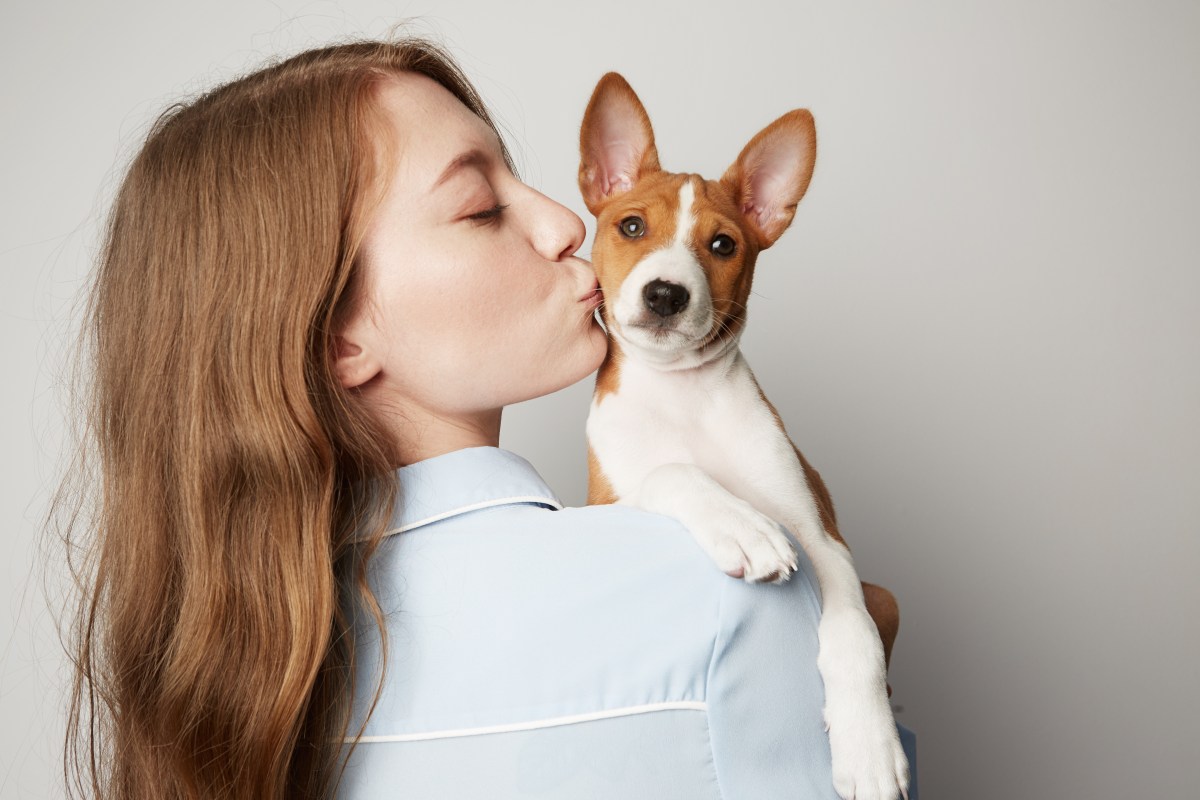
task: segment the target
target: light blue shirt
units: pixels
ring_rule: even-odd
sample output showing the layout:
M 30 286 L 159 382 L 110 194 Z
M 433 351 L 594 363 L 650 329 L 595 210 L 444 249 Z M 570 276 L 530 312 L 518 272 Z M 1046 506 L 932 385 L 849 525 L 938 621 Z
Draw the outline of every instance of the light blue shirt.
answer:
M 348 763 L 339 796 L 346 799 L 562 798 L 568 800 L 836 799 L 831 780 L 830 750 L 822 719 L 823 688 L 816 666 L 820 604 L 810 566 L 801 553 L 800 570 L 783 585 L 751 585 L 720 572 L 679 521 L 618 504 L 566 509 L 528 461 L 500 447 L 463 448 L 400 468 L 401 498 L 389 534 L 373 558 L 369 576 L 387 619 L 387 668 L 382 694 Z M 360 627 L 354 731 L 373 697 L 381 661 L 380 641 L 372 622 Z M 913 736 L 900 728 L 915 773 Z

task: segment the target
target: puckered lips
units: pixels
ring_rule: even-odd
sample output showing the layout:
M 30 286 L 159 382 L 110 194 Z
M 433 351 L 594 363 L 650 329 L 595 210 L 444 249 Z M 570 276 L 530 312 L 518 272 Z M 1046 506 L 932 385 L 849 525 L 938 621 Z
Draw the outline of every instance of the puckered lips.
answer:
M 578 300 L 578 301 L 595 305 L 599 303 L 603 297 L 598 280 L 597 280 L 590 291 Z

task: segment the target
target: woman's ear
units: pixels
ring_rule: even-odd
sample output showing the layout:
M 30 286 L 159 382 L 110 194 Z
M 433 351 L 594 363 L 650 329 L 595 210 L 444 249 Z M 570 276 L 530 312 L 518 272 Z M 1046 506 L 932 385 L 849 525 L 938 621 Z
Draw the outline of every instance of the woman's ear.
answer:
M 360 326 L 354 325 L 347 327 L 342 333 L 336 334 L 333 339 L 333 349 L 334 367 L 338 380 L 344 388 L 351 389 L 363 385 L 380 373 L 383 366 L 375 356 L 368 337 L 360 330 Z

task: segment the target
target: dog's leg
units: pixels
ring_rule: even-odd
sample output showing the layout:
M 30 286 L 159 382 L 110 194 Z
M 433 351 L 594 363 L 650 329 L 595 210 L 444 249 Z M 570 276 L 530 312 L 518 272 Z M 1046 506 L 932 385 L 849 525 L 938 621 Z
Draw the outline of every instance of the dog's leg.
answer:
M 861 582 L 866 607 L 879 633 L 884 652 L 885 668 L 890 666 L 890 655 L 898 631 L 899 617 L 898 604 L 893 594 L 885 588 L 865 582 Z M 837 526 L 836 511 L 830 494 L 819 473 L 807 460 L 793 442 L 792 447 L 803 469 L 805 478 L 817 504 L 825 530 L 833 539 L 846 544 Z M 778 413 L 763 395 L 764 400 L 778 419 Z M 890 684 L 887 692 L 891 696 Z
M 759 437 L 752 453 L 727 446 L 722 460 L 704 464 L 715 477 L 754 508 L 784 525 L 795 536 L 812 564 L 822 599 L 822 616 L 818 631 L 819 644 L 818 667 L 825 685 L 825 720 L 830 736 L 835 790 L 843 797 L 858 800 L 892 800 L 907 792 L 909 770 L 888 699 L 885 658 L 881 635 L 867 609 L 863 588 L 847 546 L 837 534 L 832 505 L 814 473 L 779 425 L 771 425 L 769 437 Z M 752 421 L 740 432 L 744 440 L 755 440 Z
M 676 518 L 684 524 L 723 572 L 746 580 L 783 582 L 797 569 L 792 544 L 773 517 L 777 517 L 795 535 L 811 561 L 822 597 L 822 616 L 818 631 L 819 644 L 818 667 L 825 685 L 825 723 L 829 731 L 833 765 L 834 787 L 843 798 L 858 800 L 894 800 L 908 791 L 908 768 L 887 696 L 884 652 L 879 633 L 866 608 L 862 587 L 846 546 L 828 535 L 806 484 L 764 496 L 742 484 L 735 488 L 751 502 L 733 494 L 697 465 L 671 462 L 652 469 L 635 493 L 618 502 Z M 757 462 L 757 469 L 777 476 L 785 472 Z M 781 493 L 789 499 L 779 503 Z
M 818 667 L 825 685 L 825 722 L 830 734 L 835 788 L 842 797 L 858 800 L 892 800 L 907 792 L 909 770 L 888 700 L 884 649 L 879 631 L 867 610 L 863 589 L 846 546 L 825 533 L 815 507 L 806 508 L 792 501 L 783 505 L 778 517 L 794 533 L 812 563 L 822 595 L 822 617 L 818 631 L 819 643 Z
M 866 582 L 861 583 L 867 610 L 878 630 L 884 652 L 885 668 L 890 666 L 890 657 L 893 645 L 897 635 L 899 620 L 898 604 L 893 594 L 885 588 Z
M 654 468 L 631 496 L 621 498 L 618 502 L 676 518 L 692 532 L 698 542 L 721 570 L 732 576 L 752 582 L 783 582 L 797 569 L 796 553 L 790 541 L 777 522 L 758 511 L 744 500 L 732 494 L 695 464 L 686 463 L 667 463 Z
M 893 594 L 885 588 L 862 581 L 861 585 L 866 608 L 876 626 L 884 652 L 885 672 L 890 664 L 890 655 L 898 631 L 899 617 L 898 605 Z M 835 505 L 822 477 L 790 439 L 788 441 L 803 471 L 804 479 L 820 514 L 822 527 L 830 537 L 848 547 L 838 528 Z M 787 435 L 780 415 L 751 374 L 750 377 L 759 396 L 771 413 L 780 432 Z M 892 688 L 888 684 L 887 693 L 890 698 Z

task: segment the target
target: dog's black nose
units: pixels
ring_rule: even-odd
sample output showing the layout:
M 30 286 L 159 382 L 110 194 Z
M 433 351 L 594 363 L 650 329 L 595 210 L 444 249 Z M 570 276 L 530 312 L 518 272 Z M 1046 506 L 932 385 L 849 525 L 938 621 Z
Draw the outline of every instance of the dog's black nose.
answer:
M 689 293 L 683 286 L 658 279 L 654 279 L 643 288 L 643 296 L 647 307 L 660 316 L 665 317 L 678 313 L 687 305 L 689 298 Z

